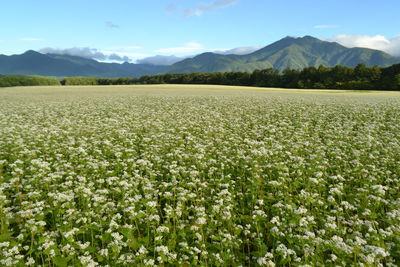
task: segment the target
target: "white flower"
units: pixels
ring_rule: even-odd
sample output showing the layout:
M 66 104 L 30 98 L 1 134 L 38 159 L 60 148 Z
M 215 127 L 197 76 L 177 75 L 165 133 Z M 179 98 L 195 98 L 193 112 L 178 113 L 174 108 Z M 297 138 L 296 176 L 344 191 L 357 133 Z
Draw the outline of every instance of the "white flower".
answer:
M 303 207 L 300 207 L 293 212 L 296 214 L 303 214 L 307 213 L 308 210 L 307 209 Z
M 144 262 L 145 266 L 155 266 L 155 261 L 152 259 L 144 259 Z
M 198 219 L 197 217 L 196 224 L 200 225 L 203 225 L 207 223 L 207 222 L 206 218 L 202 217 L 199 217 Z
M 149 201 L 149 203 L 148 201 L 146 205 L 151 208 L 153 208 L 157 206 L 157 202 L 155 201 Z
M 25 264 L 28 265 L 34 265 L 35 264 L 35 260 L 31 257 L 29 257 Z
M 157 232 L 162 233 L 169 233 L 169 228 L 165 226 L 159 226 L 156 230 Z
M 169 247 L 163 246 L 157 246 L 156 248 L 155 246 L 155 251 L 159 252 L 160 253 L 164 253 L 162 254 L 167 255 L 169 251 L 168 248 Z
M 102 256 L 107 257 L 108 255 L 108 249 L 101 249 L 101 251 L 100 249 L 98 253 Z
M 148 252 L 148 250 L 142 245 L 139 249 L 137 253 L 137 255 L 141 255 L 149 253 Z

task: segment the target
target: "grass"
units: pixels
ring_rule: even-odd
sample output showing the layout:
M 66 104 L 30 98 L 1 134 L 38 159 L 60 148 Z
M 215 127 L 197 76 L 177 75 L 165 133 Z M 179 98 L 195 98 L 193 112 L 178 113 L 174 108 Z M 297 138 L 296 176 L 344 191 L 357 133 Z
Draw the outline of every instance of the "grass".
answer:
M 398 266 L 400 262 L 400 94 L 396 92 L 372 92 L 364 93 L 328 90 L 298 90 L 209 86 L 142 85 L 138 86 L 86 87 L 25 87 L 0 89 L 0 266 L 168 266 L 380 266 Z

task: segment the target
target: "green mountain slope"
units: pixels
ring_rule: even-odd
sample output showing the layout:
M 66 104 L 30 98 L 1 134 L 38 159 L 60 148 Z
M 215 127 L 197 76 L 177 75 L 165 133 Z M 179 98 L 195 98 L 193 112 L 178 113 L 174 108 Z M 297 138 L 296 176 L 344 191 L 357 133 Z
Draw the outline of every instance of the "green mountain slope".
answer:
M 117 77 L 139 77 L 143 75 L 150 75 L 157 74 L 165 70 L 166 66 L 158 66 L 146 64 L 135 64 L 125 63 L 121 64 L 113 63 L 103 63 L 90 59 L 79 57 L 65 55 L 43 54 L 31 50 L 19 55 L 8 56 L 0 55 L 0 74 L 32 75 L 53 76 L 65 77 L 68 76 L 77 76 L 100 77 L 108 78 Z
M 321 65 L 328 66 L 342 65 L 347 66 L 355 66 L 361 62 L 368 66 L 378 65 L 383 66 L 388 66 L 399 62 L 399 60 L 381 51 L 364 48 L 347 48 L 337 43 L 322 41 L 314 37 L 306 36 L 301 38 L 297 38 L 287 37 L 248 55 L 223 55 L 212 53 L 204 53 L 193 58 L 189 58 L 174 64 L 167 69 L 165 73 L 214 72 L 237 71 L 252 71 L 256 69 L 273 68 L 281 70 L 288 68 L 300 69 L 310 66 L 317 66 Z

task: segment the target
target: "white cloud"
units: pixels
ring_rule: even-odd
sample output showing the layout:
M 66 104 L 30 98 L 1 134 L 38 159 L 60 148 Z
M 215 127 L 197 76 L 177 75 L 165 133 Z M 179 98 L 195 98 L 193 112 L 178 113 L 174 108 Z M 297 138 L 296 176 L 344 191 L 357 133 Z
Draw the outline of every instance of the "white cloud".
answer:
M 108 58 L 104 61 L 110 61 L 131 62 L 136 60 L 139 58 L 147 57 L 151 56 L 151 55 L 143 53 L 135 53 L 122 51 L 108 50 L 101 50 L 101 52 Z
M 349 47 L 362 47 L 380 50 L 384 51 L 394 56 L 400 56 L 400 35 L 389 39 L 382 35 L 369 36 L 367 35 L 351 35 L 343 34 L 341 35 L 337 35 L 331 38 L 327 38 L 323 40 L 336 42 L 344 46 Z
M 128 62 L 132 61 L 132 59 L 126 55 L 122 55 L 115 53 L 111 53 L 109 54 L 105 54 L 106 58 L 105 61 L 111 61 L 124 62 Z
M 105 54 L 95 49 L 87 47 L 75 47 L 66 49 L 62 49 L 52 48 L 46 47 L 48 48 L 43 48 L 39 50 L 40 53 L 49 54 L 65 55 L 74 56 L 92 59 L 100 60 L 104 60 L 108 57 Z
M 40 38 L 26 37 L 24 38 L 20 38 L 21 41 L 27 41 L 31 42 L 38 41 L 42 41 L 44 40 Z
M 107 27 L 112 28 L 120 28 L 120 26 L 110 21 L 106 21 L 105 23 Z
M 190 16 L 200 16 L 207 12 L 211 12 L 217 9 L 224 8 L 234 4 L 239 1 L 237 0 L 216 0 L 212 2 L 207 4 L 201 4 L 198 6 L 194 8 L 189 8 L 184 10 L 184 12 L 185 16 L 189 17 Z
M 230 49 L 220 49 L 215 51 L 215 53 L 220 54 L 226 55 L 231 54 L 240 55 L 244 55 L 252 53 L 264 47 L 260 46 L 249 46 L 247 47 L 242 47 Z
M 39 50 L 40 53 L 49 54 L 65 55 L 81 57 L 91 59 L 108 62 L 131 62 L 137 59 L 137 58 L 141 58 L 150 56 L 151 55 L 140 53 L 133 53 L 116 51 L 104 50 L 99 50 L 94 48 L 84 47 L 76 47 L 72 48 L 65 49 L 49 48 L 43 48 Z
M 336 25 L 316 25 L 312 28 L 317 29 L 329 29 L 338 28 L 338 26 Z
M 168 5 L 167 5 L 164 10 L 166 10 L 164 11 L 168 14 L 171 14 L 175 12 L 178 7 L 174 4 L 172 3 Z
M 189 43 L 185 43 L 184 46 L 179 47 L 167 48 L 160 49 L 156 50 L 157 53 L 170 54 L 171 54 L 178 53 L 176 54 L 185 53 L 189 53 L 201 50 L 203 49 L 203 45 L 199 43 L 195 42 L 187 42 Z

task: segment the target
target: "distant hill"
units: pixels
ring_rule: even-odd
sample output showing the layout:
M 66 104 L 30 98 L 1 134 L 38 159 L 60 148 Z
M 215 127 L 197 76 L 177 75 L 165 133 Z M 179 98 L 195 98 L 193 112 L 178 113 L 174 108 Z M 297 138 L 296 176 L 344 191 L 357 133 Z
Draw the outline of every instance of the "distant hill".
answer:
M 30 75 L 55 76 L 63 77 L 72 76 L 105 77 L 103 78 L 124 77 L 139 77 L 145 75 L 150 75 L 157 74 L 165 70 L 166 66 L 158 66 L 147 64 L 135 64 L 125 63 L 121 64 L 113 63 L 103 63 L 90 59 L 79 57 L 66 55 L 42 54 L 31 50 L 19 55 L 14 55 L 10 56 L 0 55 L 0 74 Z
M 281 70 L 288 68 L 301 69 L 305 67 L 322 65 L 327 66 L 343 65 L 346 66 L 355 66 L 360 63 L 370 66 L 376 65 L 383 66 L 388 66 L 399 62 L 399 60 L 384 52 L 365 48 L 347 48 L 335 42 L 326 42 L 310 36 L 299 38 L 287 37 L 250 54 L 244 55 L 223 55 L 212 53 L 204 53 L 192 58 L 186 59 L 174 64 L 167 69 L 165 73 L 186 73 L 199 72 L 203 73 L 212 72 L 241 71 L 246 71 L 250 72 L 256 69 L 275 68 Z
M 347 48 L 335 42 L 326 42 L 310 36 L 300 38 L 286 37 L 261 49 L 246 55 L 224 55 L 209 52 L 185 59 L 170 66 L 162 66 L 149 64 L 113 63 L 104 63 L 91 59 L 74 56 L 50 54 L 42 54 L 31 50 L 19 55 L 6 56 L 0 54 L 0 74 L 27 75 L 35 75 L 65 77 L 81 76 L 109 78 L 120 77 L 139 77 L 145 75 L 152 75 L 164 73 L 189 73 L 198 72 L 202 73 L 238 71 L 251 72 L 256 69 L 275 68 L 281 70 L 288 68 L 299 69 L 306 67 L 323 65 L 328 67 L 337 65 L 352 66 L 362 63 L 368 66 L 378 65 L 387 66 L 400 62 L 399 60 L 381 51 L 364 48 Z

